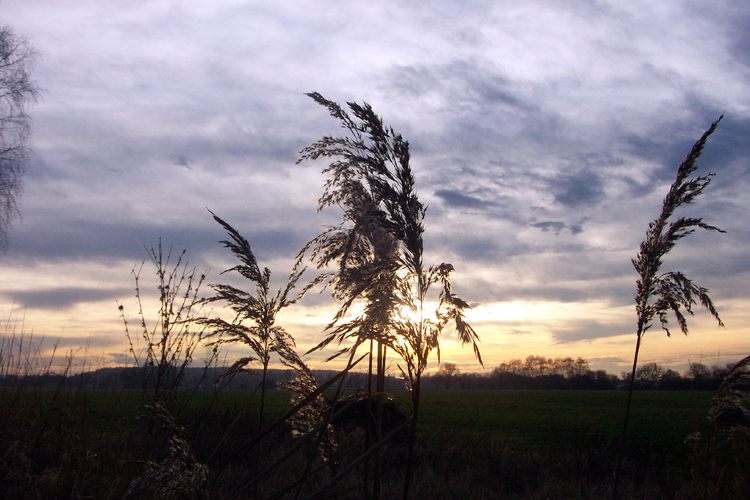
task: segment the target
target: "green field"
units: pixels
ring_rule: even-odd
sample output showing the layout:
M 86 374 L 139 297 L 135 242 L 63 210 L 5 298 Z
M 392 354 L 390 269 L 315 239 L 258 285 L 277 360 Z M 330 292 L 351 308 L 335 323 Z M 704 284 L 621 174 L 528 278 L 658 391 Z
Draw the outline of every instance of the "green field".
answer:
M 622 391 L 448 391 L 425 393 L 422 408 L 420 430 L 423 434 L 449 433 L 500 442 L 511 442 L 533 447 L 566 446 L 581 440 L 603 443 L 611 442 L 619 437 L 622 427 L 626 393 Z M 631 426 L 632 436 L 646 446 L 678 446 L 688 434 L 699 430 L 704 426 L 711 397 L 711 392 L 685 391 L 645 391 L 634 394 Z
M 614 443 L 621 434 L 626 396 L 626 391 L 562 391 L 550 390 L 504 391 L 488 390 L 484 391 L 428 391 L 423 394 L 419 425 L 420 437 L 445 436 L 456 440 L 473 439 L 530 448 L 566 447 L 584 442 L 600 446 Z M 641 391 L 634 395 L 629 435 L 637 448 L 679 451 L 687 435 L 704 429 L 712 393 L 708 391 Z M 215 403 L 217 411 L 246 411 L 257 403 L 257 396 L 251 391 L 226 391 Z M 286 394 L 271 390 L 268 394 L 267 408 L 269 420 L 280 417 L 289 407 Z M 200 394 L 188 405 L 192 414 L 206 404 L 207 394 Z M 408 399 L 406 393 L 393 395 L 408 413 Z
M 503 497 L 534 498 L 563 497 L 597 498 L 606 495 L 610 488 L 626 395 L 624 391 L 427 391 L 423 396 L 418 433 L 416 486 L 425 498 L 494 498 L 500 493 Z M 139 474 L 145 461 L 164 453 L 142 415 L 146 396 L 140 391 L 0 391 L 3 425 L 1 437 L 0 481 L 17 486 L 16 491 L 46 491 L 55 496 L 67 496 L 73 483 L 81 496 L 122 496 L 130 480 Z M 624 491 L 630 496 L 691 496 L 698 487 L 694 465 L 700 453 L 686 438 L 697 432 L 704 432 L 711 393 L 707 392 L 636 392 L 624 470 Z M 266 438 L 252 455 L 236 455 L 256 434 L 257 392 L 235 390 L 215 394 L 209 391 L 182 394 L 169 406 L 197 458 L 221 481 L 212 483 L 214 497 L 254 496 L 245 492 L 237 495 L 232 485 L 249 476 L 257 455 L 270 461 L 295 445 L 285 424 Z M 386 498 L 399 497 L 406 454 L 403 438 L 385 447 L 384 476 Z M 304 468 L 304 454 L 299 454 L 265 478 L 254 491 L 260 499 L 277 491 Z M 285 394 L 270 390 L 267 401 L 266 426 L 290 408 Z M 21 476 L 7 458 L 18 445 L 28 465 Z M 357 432 L 350 429 L 338 433 L 340 448 L 357 444 Z M 354 469 L 341 484 L 356 485 L 361 471 Z M 56 487 L 49 486 L 50 477 L 59 477 Z M 405 401 L 405 394 L 395 394 L 396 401 Z M 34 483 L 44 477 L 44 489 Z M 356 453 L 340 460 L 345 465 Z

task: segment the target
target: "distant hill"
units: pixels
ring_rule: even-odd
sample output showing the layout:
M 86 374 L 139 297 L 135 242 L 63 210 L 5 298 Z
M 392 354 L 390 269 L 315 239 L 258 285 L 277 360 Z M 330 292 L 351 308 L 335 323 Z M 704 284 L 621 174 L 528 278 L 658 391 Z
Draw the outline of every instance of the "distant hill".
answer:
M 36 375 L 21 377 L 12 376 L 0 377 L 0 387 L 16 386 L 22 381 L 28 384 L 45 387 L 56 387 L 63 381 L 67 386 L 103 389 L 142 388 L 144 380 L 144 369 L 135 367 L 114 367 L 110 368 L 101 368 L 91 371 L 64 377 L 56 374 Z M 216 368 L 188 367 L 185 371 L 180 387 L 188 389 L 196 388 L 209 389 L 216 387 L 225 368 L 220 367 Z M 260 386 L 262 375 L 260 369 L 238 373 L 224 386 L 228 388 L 254 390 Z M 291 380 L 294 376 L 294 371 L 287 369 L 268 369 L 266 379 L 266 387 L 274 388 L 281 382 Z M 346 387 L 353 389 L 364 387 L 367 382 L 367 373 L 352 372 L 347 375 Z M 335 370 L 311 370 L 320 384 L 340 373 Z M 386 389 L 390 390 L 403 388 L 403 381 L 394 377 L 386 377 Z

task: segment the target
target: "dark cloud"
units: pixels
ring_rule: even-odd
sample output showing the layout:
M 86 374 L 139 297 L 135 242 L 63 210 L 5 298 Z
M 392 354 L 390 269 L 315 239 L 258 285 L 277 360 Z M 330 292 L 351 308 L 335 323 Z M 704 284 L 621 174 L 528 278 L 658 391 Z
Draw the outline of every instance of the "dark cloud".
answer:
M 54 223 L 46 219 L 19 227 L 12 243 L 12 252 L 8 256 L 9 262 L 61 262 L 66 261 L 89 262 L 115 262 L 121 260 L 141 261 L 146 257 L 146 250 L 162 240 L 165 246 L 172 246 L 177 252 L 187 248 L 189 257 L 192 262 L 201 255 L 221 252 L 219 241 L 225 239 L 226 235 L 218 224 L 210 225 L 210 215 L 206 212 L 206 222 L 194 224 L 157 224 L 148 222 L 132 223 L 117 221 L 110 222 L 77 218 L 57 218 Z M 259 258 L 268 259 L 279 255 L 293 257 L 313 234 L 303 228 L 281 226 L 273 229 L 247 229 L 249 224 L 231 219 L 232 224 L 250 241 Z
M 178 154 L 174 156 L 174 161 L 175 165 L 187 168 L 190 168 L 192 161 L 190 158 L 185 155 L 181 154 Z
M 603 198 L 603 184 L 599 176 L 589 171 L 574 174 L 568 174 L 559 176 L 552 181 L 550 186 L 557 202 L 571 208 L 577 208 L 581 206 L 595 204 Z
M 487 206 L 490 204 L 485 201 L 463 193 L 458 191 L 447 189 L 442 189 L 435 192 L 435 194 L 443 200 L 447 205 L 455 207 L 466 208 L 482 208 Z
M 602 357 L 594 357 L 588 358 L 588 361 L 592 363 L 619 363 L 628 362 L 629 360 L 620 357 L 614 356 L 606 356 Z
M 502 282 L 497 285 L 481 291 L 478 299 L 503 301 L 520 300 L 570 302 L 606 301 L 615 306 L 632 303 L 633 285 L 623 285 L 611 284 L 601 281 L 592 281 L 587 283 L 567 284 L 549 283 L 545 284 L 521 285 L 510 282 Z
M 719 189 L 730 186 L 735 186 L 747 172 L 750 165 L 747 154 L 750 149 L 750 118 L 727 111 L 714 134 L 710 138 L 698 163 L 707 171 L 715 172 L 717 176 L 713 179 L 711 189 Z M 718 119 L 718 114 L 706 117 L 704 129 L 709 127 L 710 121 Z M 699 136 L 694 133 L 694 142 Z M 685 156 L 689 150 L 685 149 Z M 683 148 L 688 145 L 684 143 Z
M 7 293 L 4 295 L 14 302 L 30 309 L 67 309 L 80 303 L 93 302 L 118 298 L 124 295 L 131 293 L 131 289 L 123 288 L 112 289 L 104 288 L 66 287 L 42 290 L 24 291 L 15 292 L 11 294 Z
M 475 109 L 480 104 L 520 109 L 526 111 L 538 109 L 533 103 L 523 98 L 516 84 L 508 78 L 498 75 L 495 69 L 475 60 L 461 60 L 432 66 L 421 64 L 410 66 L 398 66 L 391 70 L 389 81 L 392 89 L 409 97 L 416 98 L 432 94 L 436 94 L 449 97 L 451 105 L 458 107 L 470 106 Z
M 559 221 L 539 221 L 541 222 L 530 223 L 530 226 L 540 229 L 543 232 L 553 232 L 558 236 L 562 231 L 567 230 L 574 235 L 581 233 L 584 227 L 580 224 L 573 224 L 569 225 Z
M 72 348 L 82 349 L 93 348 L 104 348 L 122 344 L 122 340 L 125 336 L 113 335 L 72 335 L 64 333 L 36 333 L 28 335 L 22 339 L 29 347 L 29 353 L 38 350 L 43 353 L 43 357 L 51 353 L 52 349 L 56 349 L 56 355 L 59 360 L 66 355 L 65 351 Z M 18 348 L 19 337 L 17 336 L 11 339 L 0 334 L 0 346 L 4 341 L 7 345 L 11 345 L 11 340 Z M 91 361 L 81 358 L 75 360 L 76 353 L 74 351 L 74 361 Z M 44 363 L 50 360 L 44 359 Z
M 105 354 L 113 364 L 118 365 L 131 365 L 135 362 L 132 354 L 127 354 L 115 352 L 109 352 Z
M 644 190 L 655 185 L 654 181 L 667 182 L 673 180 L 678 167 L 688 154 L 692 146 L 713 121 L 719 118 L 723 111 L 716 109 L 716 106 L 694 96 L 690 96 L 691 103 L 689 117 L 685 119 L 664 121 L 640 135 L 623 134 L 622 139 L 625 151 L 634 157 L 652 163 L 656 167 L 648 172 L 649 180 L 638 187 Z M 717 160 L 730 160 L 737 155 L 739 150 L 743 150 L 748 146 L 738 148 L 737 140 L 747 143 L 737 129 L 746 129 L 747 123 L 739 125 L 731 119 L 723 121 L 719 128 L 710 139 L 699 163 L 708 165 Z M 732 148 L 726 144 L 727 136 L 734 143 Z
M 543 232 L 551 231 L 558 234 L 567 227 L 564 223 L 556 221 L 544 221 L 536 223 L 529 224 L 533 227 L 539 228 Z
M 597 338 L 617 336 L 629 333 L 631 333 L 633 327 L 632 324 L 607 324 L 597 321 L 589 321 L 580 320 L 576 321 L 570 321 L 563 327 L 558 326 L 553 329 L 552 335 L 556 342 L 561 343 L 575 342 L 585 340 L 592 340 Z
M 750 23 L 750 6 L 742 2 L 729 2 L 724 9 L 712 9 L 711 15 L 719 17 L 718 22 L 727 27 L 727 35 L 729 42 L 729 49 L 733 60 L 741 64 L 746 68 L 750 69 L 750 34 L 746 28 Z
M 543 143 L 558 135 L 562 125 L 560 118 L 553 110 L 540 107 L 538 101 L 530 97 L 529 82 L 517 81 L 504 74 L 500 66 L 492 62 L 478 59 L 461 60 L 432 65 L 418 64 L 407 67 L 399 66 L 385 76 L 383 85 L 387 87 L 389 94 L 396 94 L 406 98 L 431 103 L 436 95 L 445 105 L 439 108 L 426 103 L 428 116 L 436 112 L 435 118 L 446 127 L 435 140 L 441 144 L 437 148 L 463 153 L 462 157 L 476 161 L 486 155 L 488 160 L 498 148 L 508 147 L 507 152 L 524 148 L 524 142 Z
M 454 243 L 446 245 L 450 250 L 458 255 L 463 259 L 469 262 L 493 261 L 497 259 L 501 253 L 501 248 L 495 239 L 490 237 L 462 237 L 452 241 Z

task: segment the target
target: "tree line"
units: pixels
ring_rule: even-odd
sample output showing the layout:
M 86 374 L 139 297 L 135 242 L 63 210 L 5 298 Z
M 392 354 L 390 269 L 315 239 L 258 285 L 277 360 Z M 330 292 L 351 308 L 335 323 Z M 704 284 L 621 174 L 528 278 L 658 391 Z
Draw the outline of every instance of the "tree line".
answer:
M 547 358 L 543 356 L 531 355 L 524 359 L 513 359 L 498 365 L 488 373 L 462 373 L 454 363 L 443 363 L 438 371 L 425 378 L 425 389 L 501 389 L 505 390 L 520 389 L 617 389 L 626 387 L 630 377 L 630 372 L 622 372 L 619 377 L 604 370 L 593 370 L 587 360 L 579 357 L 575 359 L 569 357 Z M 682 375 L 677 371 L 653 362 L 640 366 L 636 371 L 634 383 L 636 388 L 650 390 L 656 389 L 669 390 L 715 390 L 734 365 L 734 362 L 723 366 L 708 366 L 698 362 L 690 363 L 688 368 Z
M 501 363 L 488 372 L 462 372 L 455 363 L 444 362 L 437 371 L 424 377 L 424 390 L 466 390 L 489 389 L 511 390 L 518 389 L 558 389 L 611 390 L 625 388 L 630 375 L 627 371 L 618 376 L 603 370 L 592 370 L 587 359 L 566 357 L 550 358 L 531 354 L 524 359 L 514 359 Z M 734 364 L 708 366 L 699 362 L 690 363 L 688 369 L 682 373 L 653 362 L 642 365 L 636 371 L 635 383 L 637 389 L 654 390 L 716 390 Z M 73 387 L 138 389 L 144 385 L 144 368 L 121 367 L 100 369 L 68 376 L 61 374 L 49 373 L 36 375 L 0 377 L 0 386 L 12 387 L 18 385 L 21 380 L 32 386 L 53 388 L 60 384 L 66 384 Z M 188 388 L 214 389 L 217 380 L 226 369 L 216 366 L 208 369 L 192 367 L 186 369 L 179 387 Z M 258 369 L 238 373 L 223 384 L 227 389 L 254 390 L 261 382 L 262 374 Z M 294 371 L 286 369 L 268 369 L 265 385 L 266 389 L 274 389 L 294 377 Z M 351 389 L 361 386 L 366 383 L 367 373 L 351 372 L 346 385 Z M 334 370 L 311 370 L 318 383 L 324 383 L 338 373 Z M 403 383 L 398 377 L 386 376 L 384 383 L 387 390 L 396 391 L 403 387 Z

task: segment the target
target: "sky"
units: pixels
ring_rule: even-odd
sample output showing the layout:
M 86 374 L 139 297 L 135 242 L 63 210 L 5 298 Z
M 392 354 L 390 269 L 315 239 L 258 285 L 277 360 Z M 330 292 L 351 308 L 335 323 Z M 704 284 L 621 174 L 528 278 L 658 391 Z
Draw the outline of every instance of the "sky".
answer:
M 619 374 L 631 361 L 635 342 L 634 271 L 630 263 L 683 158 L 706 128 L 723 113 L 724 119 L 706 147 L 699 173 L 717 173 L 703 197 L 682 212 L 723 228 L 727 234 L 699 232 L 684 239 L 668 256 L 663 270 L 680 270 L 710 290 L 726 326 L 720 329 L 702 310 L 690 319 L 690 334 L 668 337 L 656 326 L 646 334 L 640 359 L 684 370 L 689 362 L 725 364 L 748 354 L 750 256 L 750 3 L 729 1 L 434 2 L 77 0 L 0 1 L 0 21 L 33 44 L 38 55 L 32 72 L 42 95 L 28 111 L 32 119 L 31 158 L 19 207 L 23 215 L 11 228 L 8 248 L 0 257 L 0 313 L 6 314 L 5 333 L 22 331 L 100 367 L 124 361 L 128 352 L 118 305 L 135 318 L 133 270 L 147 257 L 146 249 L 161 239 L 207 273 L 207 283 L 223 283 L 233 279 L 220 273 L 235 263 L 218 241 L 225 237 L 206 209 L 220 215 L 249 239 L 262 266 L 270 267 L 279 284 L 301 246 L 339 218 L 336 210 L 315 211 L 324 180 L 319 162 L 296 164 L 299 150 L 324 135 L 341 135 L 339 125 L 304 93 L 316 91 L 337 102 L 369 102 L 386 123 L 410 141 L 418 194 L 428 207 L 425 238 L 426 262 L 454 264 L 454 289 L 474 306 L 467 316 L 481 338 L 484 369 L 448 330 L 442 344 L 442 360 L 456 363 L 462 371 L 488 371 L 501 362 L 530 355 L 585 357 L 595 367 Z M 314 293 L 279 317 L 303 351 L 317 343 L 336 306 L 327 295 Z M 153 274 L 147 261 L 140 276 L 147 316 L 156 314 Z M 314 367 L 336 367 L 322 362 L 330 351 L 308 357 Z M 227 350 L 228 358 L 248 355 L 241 348 Z

